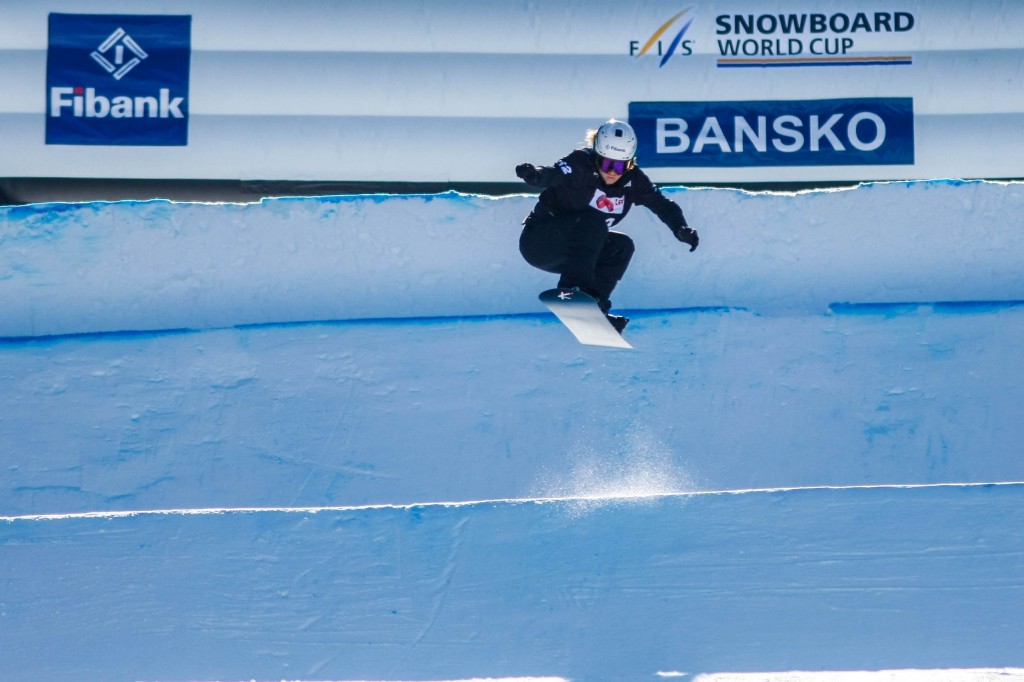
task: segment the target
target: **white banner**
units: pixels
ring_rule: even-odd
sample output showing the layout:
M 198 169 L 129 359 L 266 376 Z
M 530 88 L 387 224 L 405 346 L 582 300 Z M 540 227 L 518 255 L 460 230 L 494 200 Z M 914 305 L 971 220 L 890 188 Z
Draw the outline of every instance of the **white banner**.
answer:
M 934 0 L 822 4 L 811 0 L 622 3 L 605 0 L 535 4 L 493 0 L 415 1 L 321 0 L 297 4 L 225 0 L 206 2 L 8 0 L 0 24 L 0 177 L 130 178 L 390 182 L 513 182 L 516 162 L 551 163 L 582 141 L 584 131 L 611 117 L 635 121 L 641 138 L 641 163 L 659 183 L 803 181 L 1024 177 L 1024 32 L 1024 2 Z

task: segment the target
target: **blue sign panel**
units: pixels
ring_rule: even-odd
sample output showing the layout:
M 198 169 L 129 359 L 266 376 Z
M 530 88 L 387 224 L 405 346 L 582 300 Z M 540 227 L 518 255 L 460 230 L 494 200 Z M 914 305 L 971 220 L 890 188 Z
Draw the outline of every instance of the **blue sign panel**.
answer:
M 818 100 L 695 102 L 632 102 L 629 107 L 629 121 L 638 135 L 638 160 L 644 167 L 737 167 L 891 165 L 913 164 L 915 159 L 913 102 L 911 98 L 862 98 Z
M 188 143 L 188 120 L 191 16 L 125 15 L 84 15 L 51 13 L 49 17 L 49 43 L 47 65 L 46 143 L 81 145 L 137 145 L 182 146 Z

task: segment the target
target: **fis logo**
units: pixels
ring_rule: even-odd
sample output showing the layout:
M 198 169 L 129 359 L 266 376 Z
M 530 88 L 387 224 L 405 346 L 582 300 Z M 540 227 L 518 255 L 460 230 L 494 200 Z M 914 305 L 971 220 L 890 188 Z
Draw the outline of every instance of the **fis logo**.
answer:
M 191 16 L 127 15 L 78 15 L 53 13 L 49 15 L 49 44 L 47 64 L 47 93 L 46 144 L 187 146 Z
M 637 58 L 644 56 L 652 52 L 660 56 L 659 69 L 664 67 L 669 60 L 676 54 L 691 55 L 693 51 L 693 41 L 683 39 L 693 22 L 693 17 L 689 14 L 693 8 L 689 7 L 679 12 L 659 27 L 641 47 L 639 41 L 630 41 L 630 55 Z M 662 39 L 666 34 L 671 35 L 670 29 L 678 29 L 666 46 Z

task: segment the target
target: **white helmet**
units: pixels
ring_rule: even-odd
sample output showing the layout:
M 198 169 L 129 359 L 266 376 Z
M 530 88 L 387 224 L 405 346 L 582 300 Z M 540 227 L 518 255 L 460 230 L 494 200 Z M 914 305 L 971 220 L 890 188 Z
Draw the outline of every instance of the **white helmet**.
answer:
M 594 151 L 603 157 L 615 160 L 628 161 L 632 160 L 636 154 L 637 140 L 635 133 L 631 126 L 627 123 L 612 119 L 599 127 L 594 139 Z

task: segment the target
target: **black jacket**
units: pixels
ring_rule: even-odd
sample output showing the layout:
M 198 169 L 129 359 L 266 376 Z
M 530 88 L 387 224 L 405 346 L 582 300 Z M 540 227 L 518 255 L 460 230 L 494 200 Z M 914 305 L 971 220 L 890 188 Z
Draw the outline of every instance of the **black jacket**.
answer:
M 537 167 L 538 174 L 531 186 L 544 189 L 540 194 L 537 210 L 541 212 L 545 211 L 554 216 L 583 211 L 596 211 L 605 216 L 609 227 L 615 226 L 623 219 L 634 204 L 647 207 L 663 222 L 671 228 L 688 226 L 682 211 L 676 203 L 664 196 L 658 188 L 641 169 L 635 166 L 625 172 L 614 185 L 606 185 L 598 172 L 596 152 L 586 149 L 577 149 L 552 166 Z

